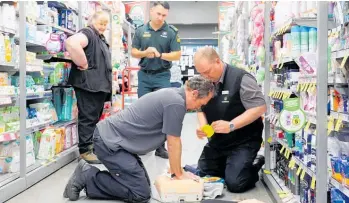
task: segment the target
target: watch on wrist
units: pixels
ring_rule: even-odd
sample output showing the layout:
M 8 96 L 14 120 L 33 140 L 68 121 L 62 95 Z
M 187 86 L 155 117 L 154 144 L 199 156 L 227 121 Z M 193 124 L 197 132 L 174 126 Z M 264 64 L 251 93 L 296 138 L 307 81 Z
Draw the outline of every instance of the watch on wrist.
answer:
M 235 127 L 233 123 L 231 122 L 229 122 L 230 132 L 234 131 Z

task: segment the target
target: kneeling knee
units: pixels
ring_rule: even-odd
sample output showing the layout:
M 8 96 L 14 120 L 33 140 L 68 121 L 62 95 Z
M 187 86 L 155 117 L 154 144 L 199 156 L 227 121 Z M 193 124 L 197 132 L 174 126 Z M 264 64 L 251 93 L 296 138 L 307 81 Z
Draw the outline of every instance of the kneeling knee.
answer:
M 137 203 L 144 203 L 149 202 L 149 201 L 151 197 L 151 192 L 149 187 L 149 190 L 144 190 L 142 193 L 136 194 L 133 195 L 132 202 Z
M 225 180 L 228 191 L 235 193 L 241 193 L 245 192 L 250 189 L 255 185 L 250 183 L 250 181 L 244 181 L 237 179 L 236 179 L 229 178 Z

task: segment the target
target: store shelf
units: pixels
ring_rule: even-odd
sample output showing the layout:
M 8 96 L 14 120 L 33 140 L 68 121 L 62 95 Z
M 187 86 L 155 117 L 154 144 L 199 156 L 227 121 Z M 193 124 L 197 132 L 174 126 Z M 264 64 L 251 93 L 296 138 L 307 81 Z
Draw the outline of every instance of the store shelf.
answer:
M 341 50 L 332 52 L 331 58 L 335 58 L 336 59 L 346 57 L 344 56 L 349 55 L 349 49 L 345 49 Z
M 55 56 L 48 54 L 38 54 L 36 58 L 43 60 L 45 60 L 43 61 L 47 63 L 54 62 L 70 62 L 71 64 L 72 60 L 68 58 L 66 58 L 63 56 Z
M 50 26 L 55 29 L 66 33 L 67 34 L 68 34 L 72 35 L 76 33 L 76 32 L 73 31 L 62 27 L 57 25 L 51 24 L 42 19 L 36 19 L 37 24 L 40 25 L 45 25 Z
M 16 34 L 16 30 L 9 28 L 3 27 L 5 26 L 0 26 L 0 32 L 2 32 L 14 35 Z
M 5 133 L 0 133 L 0 142 L 3 142 L 15 140 L 19 137 L 19 133 L 15 132 L 3 132 Z
M 292 25 L 296 25 L 309 27 L 313 27 L 317 28 L 317 18 L 315 17 L 304 17 L 300 18 L 292 18 L 285 22 L 284 25 L 277 29 L 275 31 L 272 35 L 274 37 L 289 32 Z M 336 25 L 333 19 L 329 19 L 328 22 L 328 29 L 331 29 L 336 27 Z
M 342 192 L 347 196 L 349 197 L 349 189 L 343 185 L 333 178 L 330 179 L 330 184 L 341 191 Z
M 290 62 L 294 62 L 294 58 L 290 57 L 284 57 L 280 63 L 281 64 L 289 63 Z M 279 61 L 275 61 L 271 64 L 274 66 L 279 64 Z
M 44 98 L 52 98 L 52 91 L 43 91 L 45 92 L 33 93 L 28 93 L 26 97 L 27 97 L 27 100 L 39 99 Z
M 9 183 L 18 178 L 19 178 L 19 173 L 3 173 L 5 174 L 0 174 L 0 188 L 5 185 Z
M 10 72 L 14 72 L 18 71 L 16 64 L 14 63 L 0 62 L 0 71 Z
M 56 156 L 52 161 L 42 163 L 42 165 L 34 170 L 28 173 L 26 177 L 27 183 L 27 187 L 30 187 L 54 172 L 72 161 L 77 158 L 79 154 L 78 149 L 76 145 L 64 151 L 57 155 Z
M 310 168 L 306 166 L 306 164 L 301 161 L 298 157 L 292 155 L 292 159 L 294 159 L 296 164 L 305 170 L 307 174 L 311 176 L 311 177 L 316 176 L 315 172 L 313 172 Z M 292 152 L 295 150 L 292 148 L 288 147 L 287 143 L 281 139 L 276 137 L 274 137 L 276 141 L 282 145 L 290 151 Z
M 300 200 L 299 196 L 293 195 L 289 189 L 285 186 L 284 185 L 282 180 L 273 172 L 271 173 L 273 174 L 263 174 L 263 180 L 271 192 L 273 196 L 277 203 L 283 203 L 287 202 L 288 203 L 300 203 Z

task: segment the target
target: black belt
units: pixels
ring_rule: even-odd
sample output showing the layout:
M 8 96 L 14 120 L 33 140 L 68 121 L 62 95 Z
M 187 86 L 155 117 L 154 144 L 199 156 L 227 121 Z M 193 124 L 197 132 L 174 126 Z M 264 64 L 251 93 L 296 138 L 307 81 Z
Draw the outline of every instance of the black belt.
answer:
M 165 69 L 151 70 L 147 70 L 142 68 L 141 71 L 142 71 L 147 74 L 155 74 L 164 72 L 169 70 L 170 69 Z

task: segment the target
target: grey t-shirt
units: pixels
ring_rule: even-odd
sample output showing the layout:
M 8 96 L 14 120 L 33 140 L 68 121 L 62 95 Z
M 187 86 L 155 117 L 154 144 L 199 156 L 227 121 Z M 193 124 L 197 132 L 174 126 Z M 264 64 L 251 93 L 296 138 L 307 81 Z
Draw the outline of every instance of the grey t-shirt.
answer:
M 145 95 L 143 96 L 130 106 L 114 115 L 98 123 L 97 126 L 99 133 L 104 142 L 111 150 L 115 149 L 119 146 L 128 151 L 135 154 L 145 154 L 156 149 L 157 148 L 166 141 L 166 135 L 180 136 L 184 117 L 186 113 L 185 93 L 183 88 L 165 88 Z

